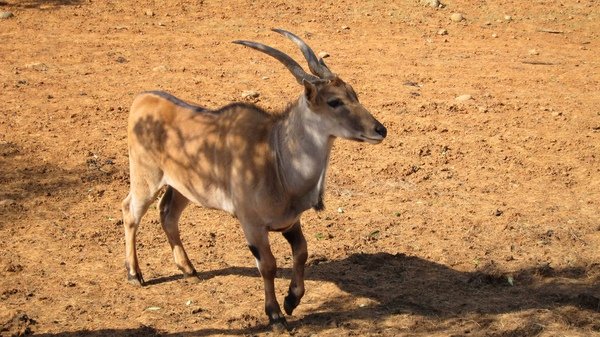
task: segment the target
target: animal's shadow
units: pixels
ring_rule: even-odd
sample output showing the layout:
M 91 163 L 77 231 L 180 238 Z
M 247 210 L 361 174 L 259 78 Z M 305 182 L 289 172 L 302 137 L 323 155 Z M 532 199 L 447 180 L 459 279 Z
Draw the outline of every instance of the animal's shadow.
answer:
M 393 315 L 406 313 L 441 319 L 465 317 L 471 314 L 491 315 L 523 311 L 529 309 L 548 309 L 569 305 L 577 306 L 590 313 L 590 321 L 581 323 L 593 329 L 600 329 L 593 321 L 600 309 L 600 301 L 597 296 L 600 292 L 600 263 L 586 267 L 557 270 L 547 267 L 528 269 L 509 274 L 490 272 L 460 272 L 443 265 L 416 257 L 389 253 L 366 254 L 358 253 L 345 259 L 313 263 L 307 267 L 307 279 L 331 282 L 350 295 L 342 298 L 332 297 L 314 313 L 310 313 L 297 320 L 290 319 L 291 326 L 309 326 L 311 331 L 318 331 L 330 327 L 332 322 L 340 326 L 356 320 L 368 320 L 376 324 Z M 81 331 L 54 335 L 46 334 L 41 336 L 146 336 L 150 335 L 171 336 L 205 336 L 216 334 L 248 335 L 264 331 L 264 325 L 243 329 L 201 329 L 197 331 L 168 334 L 163 334 L 145 326 L 139 329 L 117 330 Z M 259 277 L 254 267 L 230 267 L 218 270 L 201 272 L 199 276 L 204 279 L 225 275 L 239 275 Z M 171 276 L 148 281 L 149 286 L 178 279 L 181 276 Z M 361 307 L 351 303 L 355 298 L 368 298 L 370 304 Z M 290 269 L 281 269 L 281 276 L 289 278 Z
M 47 6 L 56 7 L 73 5 L 77 5 L 81 3 L 81 0 L 23 0 L 19 1 L 11 1 L 10 3 L 6 1 L 0 1 L 0 6 L 6 6 L 26 8 L 38 8 L 41 6 Z

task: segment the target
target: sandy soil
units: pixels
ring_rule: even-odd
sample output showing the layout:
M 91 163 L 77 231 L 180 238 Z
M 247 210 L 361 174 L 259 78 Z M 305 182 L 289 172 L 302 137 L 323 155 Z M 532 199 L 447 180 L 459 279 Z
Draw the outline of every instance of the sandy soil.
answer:
M 566 0 L 552 6 L 546 1 L 446 1 L 446 7 L 436 9 L 411 1 L 194 1 L 1 0 L 0 10 L 14 12 L 14 17 L 0 20 L 0 313 L 2 336 L 30 333 L 41 336 L 152 336 L 271 335 L 263 309 L 262 283 L 236 220 L 223 213 L 190 206 L 180 223 L 186 247 L 203 280 L 196 284 L 180 278 L 154 207 L 143 220 L 138 251 L 148 287 L 130 287 L 125 278 L 120 203 L 128 191 L 126 119 L 133 97 L 140 91 L 159 89 L 212 108 L 240 100 L 242 90 L 260 91 L 258 106 L 275 111 L 282 109 L 302 91 L 284 67 L 262 54 L 229 43 L 237 38 L 265 42 L 301 59 L 293 44 L 268 29 L 274 27 L 289 29 L 304 37 L 316 51 L 327 51 L 329 66 L 357 90 L 362 102 L 388 127 L 389 137 L 379 146 L 340 140 L 334 144 L 323 213 L 307 212 L 302 219 L 310 250 L 306 297 L 290 319 L 294 336 L 600 336 L 600 6 L 593 0 Z M 271 236 L 281 272 L 276 284 L 281 301 L 288 287 L 291 262 L 288 245 L 280 235 Z M 464 13 L 465 21 L 450 21 L 453 12 Z M 473 99 L 460 102 L 454 98 L 467 94 Z

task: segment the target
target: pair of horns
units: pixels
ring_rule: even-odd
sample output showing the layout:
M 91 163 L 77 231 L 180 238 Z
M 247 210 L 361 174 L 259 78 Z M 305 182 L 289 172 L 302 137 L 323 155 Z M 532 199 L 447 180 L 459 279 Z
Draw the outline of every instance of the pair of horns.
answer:
M 325 64 L 323 60 L 318 58 L 317 57 L 312 49 L 300 38 L 293 33 L 280 29 L 271 29 L 274 31 L 290 39 L 299 47 L 308 63 L 309 68 L 313 75 L 306 73 L 300 65 L 290 57 L 281 51 L 260 43 L 250 41 L 240 40 L 233 41 L 233 43 L 240 44 L 255 49 L 273 57 L 286 66 L 300 84 L 304 81 L 308 81 L 312 83 L 320 82 L 334 78 L 335 76 Z

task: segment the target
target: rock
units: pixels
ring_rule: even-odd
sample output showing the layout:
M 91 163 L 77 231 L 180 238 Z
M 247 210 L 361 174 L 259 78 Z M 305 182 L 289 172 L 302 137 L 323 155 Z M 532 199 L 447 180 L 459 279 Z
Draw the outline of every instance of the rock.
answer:
M 24 313 L 19 311 L 11 310 L 5 308 L 0 308 L 0 328 L 1 336 L 22 336 L 34 334 L 31 328 L 32 325 L 36 324 L 36 321 L 30 318 Z
M 505 15 L 504 18 L 505 21 L 508 22 L 512 21 L 512 16 L 508 15 Z
M 155 67 L 151 70 L 158 72 L 164 72 L 168 71 L 168 70 L 167 66 L 163 65 L 161 65 L 156 67 Z
M 535 49 L 530 49 L 528 52 L 529 55 L 539 55 L 539 52 Z
M 150 306 L 146 308 L 145 307 L 145 311 L 157 311 L 161 310 L 161 307 L 155 306 Z
M 40 62 L 34 62 L 36 63 L 32 63 L 25 65 L 26 68 L 31 69 L 38 71 L 46 71 L 50 68 L 45 64 Z
M 241 97 L 244 99 L 255 99 L 259 97 L 260 95 L 260 93 L 256 91 L 252 90 L 246 90 L 242 92 Z
M 341 26 L 341 29 L 344 30 L 348 30 L 351 28 L 349 27 L 350 26 L 345 25 Z
M 450 17 L 450 19 L 454 22 L 460 22 L 464 20 L 465 19 L 463 15 L 464 14 L 458 13 L 453 13 Z
M 420 0 L 420 3 L 423 5 L 429 6 L 433 8 L 442 8 L 445 6 L 438 0 Z
M 330 56 L 330 54 L 329 53 L 325 51 L 322 51 L 318 53 L 318 56 L 321 58 L 326 58 Z
M 151 17 L 155 15 L 155 14 L 152 10 L 148 9 L 146 9 L 145 12 L 144 12 L 146 16 L 151 16 Z
M 498 34 L 494 33 L 490 36 L 492 36 L 492 38 L 497 38 L 498 36 Z
M 466 94 L 458 96 L 454 99 L 458 102 L 464 102 L 472 99 L 472 96 L 468 94 Z
M 193 314 L 196 314 L 205 312 L 206 310 L 200 307 L 197 307 L 195 308 L 190 311 L 192 315 Z
M 0 19 L 8 19 L 14 17 L 14 14 L 11 12 L 7 11 L 4 11 L 0 12 Z
M 5 200 L 0 200 L 0 207 L 16 205 L 16 201 L 12 199 L 3 199 Z
M 438 30 L 437 34 L 440 35 L 448 35 L 448 31 L 445 29 L 441 29 L 439 30 Z

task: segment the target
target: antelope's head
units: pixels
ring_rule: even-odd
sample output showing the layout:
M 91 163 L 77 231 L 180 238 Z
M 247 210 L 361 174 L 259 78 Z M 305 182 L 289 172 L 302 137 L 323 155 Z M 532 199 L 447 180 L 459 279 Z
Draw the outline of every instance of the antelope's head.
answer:
M 387 129 L 378 121 L 372 115 L 359 101 L 357 94 L 352 87 L 329 70 L 322 58 L 317 58 L 312 49 L 299 37 L 287 31 L 279 29 L 272 30 L 285 36 L 294 42 L 301 50 L 308 63 L 311 74 L 306 73 L 300 65 L 289 56 L 278 50 L 260 43 L 248 41 L 234 41 L 234 43 L 241 44 L 263 52 L 277 59 L 287 67 L 299 83 L 304 86 L 304 94 L 307 106 L 324 131 L 331 136 L 360 141 L 364 141 L 374 144 L 380 143 L 386 137 Z

